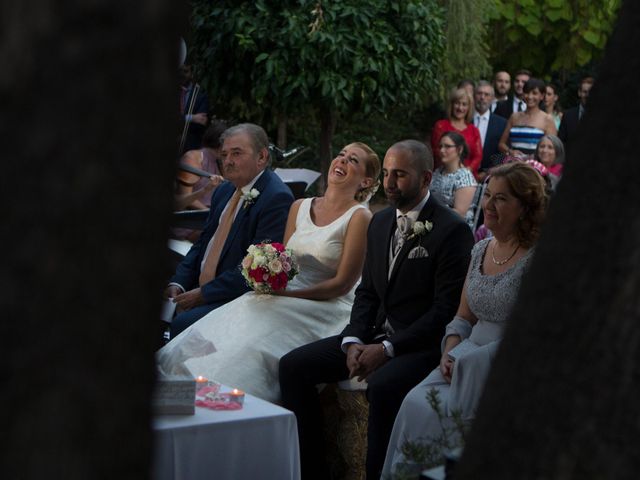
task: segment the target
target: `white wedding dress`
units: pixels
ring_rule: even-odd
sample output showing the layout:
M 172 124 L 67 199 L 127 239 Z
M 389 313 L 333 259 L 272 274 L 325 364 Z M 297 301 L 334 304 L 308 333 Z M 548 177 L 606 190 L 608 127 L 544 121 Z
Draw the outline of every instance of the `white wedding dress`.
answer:
M 233 301 L 214 310 L 187 329 L 157 352 L 157 362 L 165 374 L 184 374 L 199 375 L 273 402 L 279 402 L 278 362 L 280 358 L 293 349 L 311 342 L 339 333 L 348 322 L 354 297 L 355 286 L 348 294 L 334 299 L 321 301 L 279 296 L 249 292 Z M 341 258 L 346 231 L 353 213 L 364 206 L 356 205 L 330 224 L 320 227 L 313 223 L 310 216 L 311 199 L 305 199 L 300 206 L 296 220 L 296 228 L 287 245 L 292 251 L 299 266 L 299 274 L 287 285 L 287 290 L 307 288 L 335 276 Z

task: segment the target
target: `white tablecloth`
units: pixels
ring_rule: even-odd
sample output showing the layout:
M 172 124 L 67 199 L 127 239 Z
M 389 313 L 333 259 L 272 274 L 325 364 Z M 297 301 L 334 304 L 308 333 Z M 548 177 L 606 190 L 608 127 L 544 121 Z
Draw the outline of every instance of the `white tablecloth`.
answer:
M 153 466 L 153 476 L 154 480 L 245 479 L 289 479 L 298 480 L 301 476 L 296 418 L 292 412 L 247 394 L 243 409 L 234 411 L 215 411 L 197 407 L 194 416 L 159 416 L 154 419 L 155 454 Z

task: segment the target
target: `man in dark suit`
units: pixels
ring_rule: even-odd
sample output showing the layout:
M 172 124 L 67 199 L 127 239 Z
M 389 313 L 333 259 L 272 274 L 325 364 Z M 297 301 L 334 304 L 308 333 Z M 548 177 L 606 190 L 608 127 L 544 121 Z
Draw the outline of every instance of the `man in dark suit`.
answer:
M 579 86 L 578 91 L 579 102 L 578 106 L 569 109 L 564 113 L 558 132 L 558 136 L 564 144 L 566 150 L 568 150 L 568 145 L 575 136 L 578 126 L 578 125 L 586 111 L 586 106 L 590 91 L 594 82 L 594 78 L 589 76 L 582 79 Z
M 324 454 L 322 415 L 315 385 L 356 377 L 368 380 L 367 397 L 369 403 L 368 440 L 366 470 L 368 479 L 379 478 L 395 416 L 406 393 L 438 365 L 440 358 L 440 344 L 445 326 L 455 315 L 468 265 L 473 241 L 471 231 L 457 214 L 430 196 L 428 188 L 432 177 L 433 159 L 431 152 L 422 142 L 407 140 L 393 145 L 385 155 L 383 167 L 385 193 L 392 206 L 374 215 L 368 231 L 366 260 L 360 284 L 357 289 L 350 322 L 341 334 L 296 349 L 283 357 L 280 363 L 280 380 L 283 405 L 297 414 L 302 461 L 303 478 L 327 478 Z
M 523 88 L 526 82 L 530 79 L 532 75 L 530 71 L 522 69 L 515 74 L 514 81 L 514 94 L 510 95 L 507 100 L 499 101 L 493 113 L 502 117 L 508 120 L 512 113 L 526 110 L 526 104 L 523 97 L 524 93 Z
M 272 171 L 266 169 L 269 160 L 267 135 L 261 127 L 251 124 L 240 124 L 226 130 L 221 137 L 222 145 L 221 156 L 225 181 L 214 191 L 208 220 L 200 237 L 177 268 L 176 272 L 165 292 L 166 297 L 174 298 L 179 313 L 171 323 L 171 338 L 176 335 L 210 311 L 236 298 L 249 290 L 241 274 L 239 266 L 249 246 L 267 239 L 276 242 L 282 242 L 289 208 L 294 199 L 290 190 Z
M 495 159 L 494 155 L 498 153 L 498 144 L 501 136 L 507 124 L 507 120 L 498 115 L 492 114 L 490 108 L 494 98 L 494 90 L 492 86 L 488 81 L 480 80 L 477 85 L 474 92 L 474 103 L 475 107 L 474 118 L 474 123 L 479 130 L 483 149 L 483 156 L 477 180 L 481 181 L 485 178 L 488 170 L 495 165 Z

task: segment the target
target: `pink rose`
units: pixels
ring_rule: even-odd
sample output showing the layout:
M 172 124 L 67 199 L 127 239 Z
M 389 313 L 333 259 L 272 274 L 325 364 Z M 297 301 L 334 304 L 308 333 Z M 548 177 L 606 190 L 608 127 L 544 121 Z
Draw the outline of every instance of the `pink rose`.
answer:
M 253 257 L 252 255 L 248 255 L 243 259 L 242 264 L 242 268 L 248 270 L 251 266 L 253 262 Z

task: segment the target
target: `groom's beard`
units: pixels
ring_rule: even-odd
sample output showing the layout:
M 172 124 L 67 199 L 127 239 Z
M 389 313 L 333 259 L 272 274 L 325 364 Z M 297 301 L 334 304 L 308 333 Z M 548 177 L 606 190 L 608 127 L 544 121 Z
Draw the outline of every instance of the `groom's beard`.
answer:
M 415 204 L 417 199 L 420 197 L 421 191 L 420 184 L 417 184 L 409 189 L 404 191 L 397 189 L 390 190 L 385 188 L 385 194 L 389 203 L 397 209 L 403 210 L 403 208 L 409 205 Z

